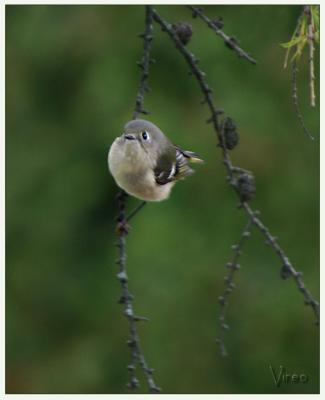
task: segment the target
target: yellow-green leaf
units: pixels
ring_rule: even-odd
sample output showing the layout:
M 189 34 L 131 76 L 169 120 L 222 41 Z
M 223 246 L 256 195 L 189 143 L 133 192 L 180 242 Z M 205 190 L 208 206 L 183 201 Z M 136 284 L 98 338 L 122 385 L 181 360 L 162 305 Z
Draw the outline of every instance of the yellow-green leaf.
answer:
M 303 38 L 299 36 L 294 38 L 288 42 L 284 43 L 280 43 L 281 46 L 285 48 L 289 48 L 294 46 L 298 44 Z

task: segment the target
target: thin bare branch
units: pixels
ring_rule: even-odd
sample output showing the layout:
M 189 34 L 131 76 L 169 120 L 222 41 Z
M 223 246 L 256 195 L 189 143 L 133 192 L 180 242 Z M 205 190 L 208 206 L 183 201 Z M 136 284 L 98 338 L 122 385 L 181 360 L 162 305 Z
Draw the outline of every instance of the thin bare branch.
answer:
M 128 347 L 130 348 L 131 358 L 128 368 L 130 375 L 130 380 L 127 386 L 131 389 L 135 389 L 139 387 L 139 381 L 136 375 L 136 366 L 138 361 L 145 375 L 150 393 L 158 393 L 160 390 L 155 383 L 153 377 L 153 370 L 148 366 L 141 348 L 140 341 L 137 331 L 136 322 L 148 319 L 147 318 L 138 316 L 135 314 L 133 304 L 133 296 L 130 292 L 128 285 L 128 279 L 126 267 L 126 238 L 128 231 L 127 221 L 125 215 L 127 193 L 121 191 L 118 195 L 118 202 L 119 212 L 117 222 L 117 232 L 118 238 L 117 245 L 119 252 L 117 262 L 116 262 L 119 268 L 117 276 L 120 282 L 122 290 L 122 294 L 120 298 L 119 303 L 124 305 L 124 314 L 128 320 L 129 334 L 129 338 L 127 342 Z
M 298 95 L 298 85 L 297 80 L 298 68 L 297 61 L 293 59 L 291 67 L 292 79 L 291 81 L 292 85 L 292 97 L 296 115 L 305 134 L 308 137 L 312 140 L 314 140 L 314 138 L 310 133 L 308 129 L 305 124 L 304 119 L 300 110 Z
M 133 115 L 133 119 L 138 118 L 139 114 L 144 114 L 146 115 L 150 113 L 143 108 L 144 96 L 146 92 L 150 90 L 148 85 L 149 69 L 150 64 L 154 62 L 154 60 L 150 58 L 151 43 L 153 39 L 152 32 L 153 32 L 152 17 L 151 10 L 150 6 L 146 6 L 145 27 L 144 33 L 140 34 L 139 37 L 143 39 L 143 52 L 141 60 L 137 64 L 141 70 L 141 74 L 136 99 L 135 109 Z
M 133 306 L 133 296 L 130 292 L 128 285 L 128 279 L 126 265 L 126 237 L 129 231 L 129 227 L 128 223 L 143 207 L 147 203 L 141 202 L 126 218 L 125 210 L 128 196 L 122 189 L 118 195 L 117 237 L 118 236 L 117 246 L 119 250 L 118 255 L 117 264 L 119 269 L 117 276 L 120 282 L 122 290 L 122 294 L 119 303 L 124 305 L 124 314 L 127 318 L 129 331 L 129 338 L 126 343 L 130 349 L 131 359 L 127 367 L 130 375 L 129 383 L 127 385 L 129 389 L 137 389 L 140 385 L 136 373 L 137 364 L 139 364 L 145 376 L 148 387 L 150 393 L 158 393 L 162 390 L 156 384 L 153 377 L 153 369 L 149 367 L 146 360 L 141 346 L 136 324 L 139 321 L 145 321 L 149 319 L 136 315 Z M 150 54 L 150 50 L 152 38 L 152 15 L 150 6 L 146 6 L 145 27 L 144 33 L 140 35 L 143 39 L 143 53 L 141 61 L 137 64 L 141 67 L 141 73 L 133 118 L 136 119 L 140 113 L 147 114 L 148 112 L 143 109 L 144 95 L 148 88 L 147 82 L 149 74 Z
M 227 47 L 234 51 L 241 58 L 243 58 L 255 65 L 257 61 L 241 48 L 234 37 L 230 37 L 220 28 L 218 26 L 215 22 L 207 17 L 203 12 L 201 8 L 197 8 L 190 5 L 186 6 L 193 12 L 193 17 L 199 16 L 217 35 L 222 38 Z
M 314 43 L 315 37 L 314 35 L 312 22 L 311 11 L 310 6 L 308 6 L 308 34 L 309 56 L 309 76 L 310 98 L 310 104 L 312 107 L 316 107 L 315 84 L 314 60 L 314 49 L 315 51 Z
M 319 325 L 319 304 L 313 297 L 309 291 L 306 287 L 302 279 L 302 272 L 297 271 L 293 266 L 286 254 L 279 244 L 277 243 L 277 239 L 271 234 L 269 230 L 257 216 L 256 212 L 253 211 L 247 203 L 245 203 L 244 208 L 247 214 L 250 218 L 252 222 L 259 230 L 263 234 L 266 239 L 267 243 L 279 257 L 282 263 L 281 273 L 281 277 L 284 279 L 288 278 L 291 276 L 293 277 L 298 288 L 304 296 L 305 304 L 311 307 L 315 315 L 316 319 L 316 324 Z
M 252 221 L 249 219 L 244 228 L 241 234 L 240 241 L 232 246 L 233 255 L 231 261 L 227 263 L 228 272 L 224 278 L 225 284 L 225 288 L 222 294 L 218 299 L 220 307 L 219 320 L 219 336 L 216 340 L 219 345 L 220 352 L 222 356 L 228 356 L 224 341 L 225 332 L 229 330 L 229 326 L 226 322 L 225 318 L 225 314 L 226 308 L 228 304 L 228 298 L 232 292 L 235 288 L 234 280 L 234 276 L 236 272 L 240 267 L 238 262 L 241 254 L 242 254 L 242 249 L 245 242 L 250 235 L 251 225 L 252 227 Z

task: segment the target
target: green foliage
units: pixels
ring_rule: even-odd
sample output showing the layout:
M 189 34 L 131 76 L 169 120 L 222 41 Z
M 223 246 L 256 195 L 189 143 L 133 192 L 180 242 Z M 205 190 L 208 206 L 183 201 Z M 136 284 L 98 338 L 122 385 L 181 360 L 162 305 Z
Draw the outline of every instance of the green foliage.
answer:
M 140 58 L 142 42 L 135 36 L 143 30 L 144 11 L 142 6 L 10 6 L 6 8 L 6 393 L 126 393 L 128 351 L 126 347 L 127 327 L 118 301 L 120 289 L 116 274 L 115 224 L 117 187 L 108 172 L 106 160 L 108 148 L 132 115 L 139 74 L 136 62 Z M 229 358 L 221 359 L 216 341 L 218 321 L 218 297 L 221 293 L 231 246 L 246 222 L 232 191 L 225 182 L 225 173 L 211 125 L 204 124 L 209 112 L 200 103 L 201 95 L 185 64 L 165 34 L 155 27 L 152 56 L 158 61 L 151 68 L 149 81 L 152 91 L 146 94 L 145 107 L 151 111 L 149 119 L 161 127 L 176 144 L 197 152 L 206 161 L 193 176 L 176 185 L 169 201 L 149 204 L 134 218 L 128 240 L 128 272 L 137 314 L 149 317 L 151 322 L 139 326 L 142 346 L 158 383 L 166 393 L 317 393 L 319 389 L 319 330 L 313 325 L 314 317 L 291 280 L 280 280 L 280 263 L 255 230 L 244 249 L 236 279 L 237 288 L 232 294 L 227 312 L 230 328 L 226 340 Z M 282 69 L 282 49 L 277 45 L 295 23 L 299 6 L 206 6 L 209 17 L 222 16 L 225 23 L 224 30 L 239 39 L 242 47 L 259 60 L 256 67 L 235 56 L 214 33 L 182 6 L 156 6 L 171 23 L 188 20 L 193 26 L 193 37 L 188 45 L 197 55 L 211 85 L 217 102 L 236 123 L 240 143 L 232 152 L 235 163 L 255 173 L 257 192 L 251 206 L 260 210 L 263 218 L 299 270 L 303 271 L 305 283 L 318 299 L 319 288 L 319 141 L 309 142 L 299 134 L 290 96 L 290 78 Z M 269 364 L 278 369 L 281 364 L 291 372 L 308 374 L 309 383 L 274 386 Z M 312 132 L 319 132 L 319 113 L 306 107 L 303 111 Z M 307 74 L 302 73 L 302 97 L 308 81 Z M 130 198 L 130 210 L 139 203 Z
M 319 6 L 314 6 L 310 5 L 312 6 L 308 6 L 308 12 L 304 11 L 293 33 L 290 41 L 285 43 L 281 43 L 281 46 L 287 49 L 286 55 L 285 57 L 284 68 L 286 68 L 288 63 L 289 56 L 292 49 L 295 50 L 294 54 L 291 59 L 291 61 L 295 60 L 295 59 L 299 60 L 307 43 L 311 40 L 313 40 L 317 43 L 319 43 Z M 313 35 L 313 39 L 310 39 L 309 26 L 311 24 Z

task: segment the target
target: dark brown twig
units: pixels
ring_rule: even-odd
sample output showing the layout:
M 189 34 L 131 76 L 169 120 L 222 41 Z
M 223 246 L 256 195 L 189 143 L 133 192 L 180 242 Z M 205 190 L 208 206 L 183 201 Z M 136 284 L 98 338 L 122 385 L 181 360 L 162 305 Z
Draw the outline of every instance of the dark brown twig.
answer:
M 138 362 L 145 376 L 148 387 L 150 393 L 159 393 L 160 389 L 156 384 L 153 377 L 153 369 L 149 368 L 142 350 L 136 324 L 138 321 L 149 320 L 146 318 L 135 315 L 133 304 L 133 297 L 128 287 L 128 279 L 126 267 L 126 237 L 129 231 L 128 223 L 143 207 L 146 203 L 142 202 L 126 217 L 125 211 L 126 207 L 126 202 L 128 195 L 122 190 L 118 195 L 118 204 L 117 233 L 118 237 L 117 246 L 119 250 L 117 262 L 119 269 L 117 276 L 120 282 L 122 290 L 122 294 L 119 303 L 124 305 L 124 314 L 128 320 L 129 334 L 129 338 L 126 344 L 130 347 L 131 359 L 128 368 L 130 375 L 130 379 L 127 386 L 131 389 L 135 389 L 139 387 L 139 381 L 136 375 L 136 368 Z M 149 74 L 150 52 L 150 45 L 152 38 L 152 15 L 150 6 L 146 6 L 145 31 L 141 36 L 144 42 L 142 59 L 139 64 L 141 72 L 133 119 L 137 118 L 140 113 L 148 113 L 143 108 L 144 94 L 148 89 L 147 82 Z
M 144 33 L 140 33 L 139 37 L 143 39 L 143 52 L 141 60 L 137 64 L 141 70 L 141 74 L 136 99 L 135 109 L 133 115 L 133 119 L 138 118 L 139 114 L 144 114 L 146 115 L 150 113 L 143 108 L 144 97 L 145 93 L 150 90 L 148 85 L 149 69 L 150 64 L 155 62 L 150 57 L 151 43 L 153 39 L 152 32 L 153 32 L 151 7 L 146 5 L 145 28 Z
M 292 97 L 296 115 L 305 134 L 307 136 L 312 140 L 314 140 L 314 138 L 310 133 L 305 124 L 303 116 L 300 109 L 298 95 L 298 85 L 297 81 L 298 69 L 297 61 L 293 59 L 292 63 L 291 68 L 292 77 L 291 75 L 292 91 Z
M 203 13 L 202 9 L 194 7 L 190 5 L 186 6 L 193 12 L 193 17 L 199 16 L 216 34 L 222 38 L 227 47 L 234 51 L 241 58 L 243 58 L 255 65 L 258 62 L 253 58 L 239 46 L 235 38 L 233 37 L 229 37 L 214 21 L 210 19 Z
M 125 215 L 125 210 L 127 194 L 123 191 L 118 194 L 118 202 L 119 212 L 117 222 L 117 231 L 118 237 L 117 246 L 119 250 L 117 262 L 119 269 L 117 276 L 120 282 L 122 290 L 122 294 L 118 303 L 125 305 L 124 314 L 128 320 L 129 330 L 129 338 L 126 344 L 129 346 L 131 354 L 131 359 L 128 368 L 130 375 L 130 380 L 127 386 L 131 389 L 139 388 L 139 381 L 136 376 L 136 363 L 138 362 L 144 372 L 150 392 L 153 393 L 157 393 L 161 390 L 156 385 L 152 376 L 153 370 L 149 368 L 146 361 L 141 347 L 136 325 L 136 321 L 147 320 L 149 319 L 135 315 L 133 304 L 133 297 L 128 287 L 128 278 L 126 268 L 126 237 L 128 233 L 127 222 Z
M 240 241 L 232 246 L 233 255 L 231 261 L 227 263 L 228 272 L 224 278 L 225 283 L 225 287 L 224 291 L 218 300 L 220 306 L 219 321 L 219 336 L 216 340 L 219 345 L 220 352 L 222 356 L 227 356 L 226 348 L 224 342 L 224 337 L 225 331 L 229 330 L 229 327 L 225 320 L 225 315 L 226 307 L 228 303 L 228 298 L 236 286 L 233 281 L 235 273 L 240 267 L 238 262 L 241 254 L 243 246 L 246 240 L 250 235 L 251 225 L 252 227 L 252 221 L 249 219 L 244 228 L 241 234 Z
M 316 301 L 306 287 L 302 279 L 302 272 L 297 271 L 293 266 L 284 251 L 278 243 L 276 238 L 271 234 L 269 230 L 262 222 L 257 216 L 256 211 L 255 214 L 246 202 L 244 208 L 247 214 L 250 218 L 253 223 L 265 237 L 268 245 L 273 249 L 280 259 L 282 263 L 281 273 L 281 277 L 285 279 L 289 277 L 293 277 L 298 288 L 304 297 L 305 304 L 310 306 L 315 314 L 316 320 L 316 324 L 319 325 L 319 302 Z

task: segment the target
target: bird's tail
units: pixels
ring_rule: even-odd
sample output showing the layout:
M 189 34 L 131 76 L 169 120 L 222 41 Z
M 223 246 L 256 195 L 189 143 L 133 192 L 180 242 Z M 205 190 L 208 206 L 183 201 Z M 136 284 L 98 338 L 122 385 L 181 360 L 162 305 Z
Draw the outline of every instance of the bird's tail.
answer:
M 204 163 L 204 160 L 203 160 L 199 157 L 197 153 L 190 151 L 188 151 L 180 150 L 182 154 L 183 154 L 185 158 L 187 158 L 189 162 L 194 163 Z

